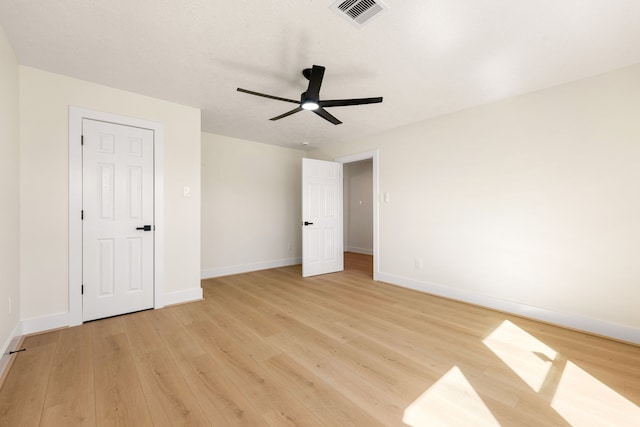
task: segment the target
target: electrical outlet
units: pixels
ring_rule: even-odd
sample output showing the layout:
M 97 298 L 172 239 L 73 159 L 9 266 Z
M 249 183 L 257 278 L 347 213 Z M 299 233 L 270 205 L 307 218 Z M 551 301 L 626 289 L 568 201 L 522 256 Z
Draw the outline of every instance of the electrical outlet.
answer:
M 423 265 L 422 264 L 422 259 L 420 258 L 415 258 L 415 268 L 418 269 L 422 269 Z

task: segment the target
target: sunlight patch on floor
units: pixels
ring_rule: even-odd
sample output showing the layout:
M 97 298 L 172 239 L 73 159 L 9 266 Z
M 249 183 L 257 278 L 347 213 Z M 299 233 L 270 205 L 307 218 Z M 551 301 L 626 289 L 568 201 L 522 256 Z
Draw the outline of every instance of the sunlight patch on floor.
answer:
M 487 347 L 536 392 L 539 392 L 557 355 L 555 351 L 508 320 L 504 320 L 502 324 L 491 333 L 483 342 Z
M 572 425 L 576 426 L 585 425 L 620 426 L 640 426 L 640 408 L 573 363 L 567 362 L 553 399 L 551 405 L 556 411 Z
M 431 426 L 450 426 L 454 425 L 479 427 L 484 426 L 501 426 L 496 419 L 458 367 L 456 365 L 404 410 L 403 422 L 412 427 Z

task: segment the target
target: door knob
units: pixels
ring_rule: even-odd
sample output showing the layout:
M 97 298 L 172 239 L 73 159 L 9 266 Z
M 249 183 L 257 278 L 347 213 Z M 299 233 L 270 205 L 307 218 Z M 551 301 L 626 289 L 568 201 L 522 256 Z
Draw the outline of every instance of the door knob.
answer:
M 311 222 L 304 221 L 303 225 L 305 226 L 312 225 L 314 224 Z
M 136 230 L 151 231 L 151 225 L 145 225 L 142 227 L 137 227 Z

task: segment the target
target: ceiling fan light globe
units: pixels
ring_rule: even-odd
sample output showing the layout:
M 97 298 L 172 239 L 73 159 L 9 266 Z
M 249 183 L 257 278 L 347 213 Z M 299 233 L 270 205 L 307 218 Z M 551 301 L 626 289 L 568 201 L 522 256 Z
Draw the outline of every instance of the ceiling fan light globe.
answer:
M 302 103 L 301 107 L 306 110 L 315 110 L 319 108 L 319 107 L 318 103 L 311 101 L 306 101 Z

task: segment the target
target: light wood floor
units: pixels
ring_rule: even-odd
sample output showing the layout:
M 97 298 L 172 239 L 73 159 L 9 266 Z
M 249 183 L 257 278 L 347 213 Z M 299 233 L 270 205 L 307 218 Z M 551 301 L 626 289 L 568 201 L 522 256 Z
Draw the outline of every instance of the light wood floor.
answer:
M 500 425 L 505 426 L 640 425 L 640 348 L 371 281 L 371 257 L 350 255 L 345 272 L 301 280 L 300 267 L 296 266 L 203 281 L 205 301 L 112 318 L 27 338 L 0 392 L 0 426 L 233 426 L 303 426 Z

